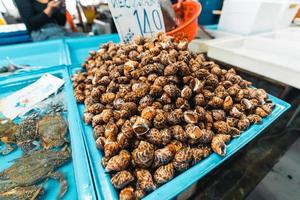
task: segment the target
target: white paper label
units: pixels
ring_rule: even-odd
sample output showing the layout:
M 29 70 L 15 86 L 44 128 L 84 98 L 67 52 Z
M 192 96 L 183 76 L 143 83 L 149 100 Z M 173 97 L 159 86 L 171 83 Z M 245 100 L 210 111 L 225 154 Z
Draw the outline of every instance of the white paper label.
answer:
M 14 119 L 21 114 L 23 114 L 31 110 L 37 104 L 56 92 L 64 85 L 64 81 L 50 74 L 44 74 L 42 77 L 32 84 L 1 100 L 0 101 L 0 112 L 6 117 L 10 119 Z
M 154 35 L 160 32 L 165 32 L 165 29 L 163 17 L 160 5 L 158 0 L 108 0 L 109 7 L 110 9 L 115 23 L 120 37 L 123 42 L 127 43 L 132 40 L 133 37 L 137 35 L 147 36 L 149 37 Z

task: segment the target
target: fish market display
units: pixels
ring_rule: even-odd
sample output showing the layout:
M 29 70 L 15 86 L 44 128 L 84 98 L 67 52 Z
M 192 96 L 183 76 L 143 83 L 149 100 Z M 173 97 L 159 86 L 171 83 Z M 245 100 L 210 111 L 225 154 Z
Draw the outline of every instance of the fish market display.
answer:
M 0 142 L 5 144 L 6 148 L 0 151 L 1 156 L 6 156 L 18 147 L 22 150 L 23 154 L 20 158 L 12 161 L 13 163 L 11 166 L 0 173 L 0 199 L 9 200 L 29 200 L 40 199 L 44 193 L 50 192 L 45 190 L 44 185 L 50 178 L 59 181 L 60 185 L 60 191 L 57 198 L 62 198 L 68 189 L 68 184 L 65 175 L 55 170 L 65 164 L 71 159 L 71 155 L 67 139 L 68 125 L 63 116 L 65 107 L 62 101 L 63 97 L 59 94 L 41 103 L 31 112 L 14 121 L 7 119 L 0 119 Z
M 202 54 L 195 54 L 188 51 L 188 45 L 186 41 L 175 42 L 174 39 L 164 34 L 159 34 L 153 38 L 136 37 L 132 43 L 126 44 L 116 44 L 110 43 L 102 45 L 97 52 L 92 52 L 83 65 L 85 71 L 76 73 L 73 78 L 74 94 L 78 102 L 85 104 L 84 121 L 92 126 L 97 147 L 103 152 L 102 164 L 106 171 L 112 175 L 111 181 L 113 186 L 119 191 L 119 199 L 140 199 L 194 165 L 213 152 L 221 156 L 226 156 L 226 145 L 233 138 L 237 137 L 247 129 L 252 123 L 260 123 L 263 118 L 271 114 L 274 106 L 263 89 L 256 89 L 251 87 L 251 83 L 238 75 L 234 69 L 224 70 L 214 62 L 206 60 Z

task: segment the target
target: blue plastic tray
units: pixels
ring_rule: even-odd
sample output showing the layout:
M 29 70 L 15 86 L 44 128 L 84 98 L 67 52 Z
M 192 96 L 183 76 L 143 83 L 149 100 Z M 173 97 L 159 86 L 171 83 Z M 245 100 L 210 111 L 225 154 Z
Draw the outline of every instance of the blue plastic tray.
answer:
M 199 163 L 156 190 L 145 197 L 144 199 L 170 199 L 177 196 L 186 189 L 229 158 L 257 136 L 266 128 L 270 125 L 287 110 L 291 107 L 289 104 L 277 98 L 270 95 L 270 98 L 276 106 L 272 114 L 264 119 L 262 124 L 253 125 L 238 138 L 232 140 L 228 146 L 227 154 L 224 158 L 214 153 Z M 81 127 L 85 133 L 84 136 L 87 148 L 87 153 L 90 158 L 90 162 L 95 184 L 97 194 L 100 199 L 118 199 L 117 193 L 110 182 L 110 176 L 105 171 L 101 164 L 102 154 L 96 147 L 95 141 L 93 137 L 93 127 L 85 125 L 81 120 Z M 84 105 L 79 103 L 77 106 L 78 110 L 78 115 L 83 119 Z M 71 75 L 75 73 L 76 71 L 82 69 L 79 67 L 73 67 L 68 70 Z
M 40 70 L 25 74 L 19 74 L 0 79 L 0 99 L 11 94 L 16 91 L 27 86 L 35 81 L 45 73 L 49 73 L 57 77 L 64 79 L 65 83 L 63 88 L 68 111 L 67 116 L 69 127 L 69 136 L 72 152 L 72 161 L 58 169 L 58 171 L 63 172 L 68 180 L 69 188 L 63 199 L 65 200 L 74 199 L 96 199 L 96 196 L 92 179 L 92 175 L 89 166 L 88 158 L 84 144 L 79 118 L 76 119 L 77 113 L 74 109 L 76 106 L 73 95 L 71 82 L 68 75 L 67 68 L 59 66 Z M 59 190 L 59 185 L 57 182 L 50 179 L 45 186 L 46 192 L 42 198 L 43 199 L 55 200 Z M 14 159 L 18 158 L 23 154 L 19 149 L 6 156 L 0 156 L 0 172 L 12 165 Z
M 117 34 L 105 35 L 90 37 L 77 38 L 65 39 L 67 59 L 69 65 L 75 65 L 82 64 L 87 56 L 88 56 L 89 51 L 94 50 L 98 50 L 100 44 L 106 43 L 110 41 L 117 43 L 120 41 L 119 37 Z
M 4 46 L 0 47 L 0 66 L 9 64 L 5 57 L 9 57 L 14 63 L 22 65 L 37 66 L 55 66 L 60 65 L 67 64 L 67 59 L 65 50 L 64 41 L 62 40 L 52 40 L 48 41 L 31 43 Z

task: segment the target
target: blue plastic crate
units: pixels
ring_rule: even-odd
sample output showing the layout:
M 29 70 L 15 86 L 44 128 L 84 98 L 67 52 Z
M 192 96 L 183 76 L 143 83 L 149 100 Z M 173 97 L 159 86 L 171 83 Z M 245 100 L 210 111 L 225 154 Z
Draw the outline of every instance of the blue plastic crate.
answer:
M 5 57 L 9 57 L 15 64 L 23 65 L 36 66 L 55 66 L 60 65 L 67 64 L 67 60 L 65 50 L 64 44 L 63 40 L 52 40 L 46 41 L 33 43 L 19 44 L 15 45 L 1 46 L 0 49 L 0 66 L 4 66 L 10 64 Z
M 91 37 L 75 38 L 65 39 L 66 49 L 68 61 L 69 66 L 70 65 L 75 65 L 82 64 L 88 55 L 89 51 L 94 50 L 98 50 L 100 44 L 106 43 L 110 41 L 117 43 L 120 41 L 119 37 L 116 33 L 111 35 L 104 35 Z
M 183 173 L 173 179 L 145 197 L 144 199 L 150 200 L 155 199 L 171 199 L 177 196 L 189 187 L 207 174 L 233 155 L 261 133 L 265 129 L 270 125 L 286 111 L 290 108 L 289 104 L 271 95 L 269 96 L 275 105 L 275 108 L 271 115 L 263 119 L 262 124 L 253 125 L 239 137 L 234 139 L 228 144 L 227 154 L 224 158 L 214 153 Z M 102 154 L 96 147 L 95 140 L 93 136 L 93 130 L 91 126 L 85 125 L 82 120 L 81 125 L 84 132 L 84 138 L 86 143 L 88 155 L 90 159 L 90 164 L 94 179 L 96 191 L 98 198 L 107 200 L 110 199 L 118 199 L 118 196 L 110 181 L 110 175 L 106 173 L 101 164 Z M 81 119 L 83 118 L 84 106 L 82 103 L 77 105 L 78 114 Z M 68 70 L 71 76 L 78 70 L 83 69 L 79 67 L 72 67 Z
M 68 121 L 69 129 L 69 137 L 72 153 L 72 161 L 58 169 L 58 171 L 64 173 L 67 179 L 69 186 L 68 190 L 63 199 L 65 200 L 74 199 L 96 199 L 96 196 L 91 172 L 89 166 L 88 158 L 83 140 L 83 136 L 81 131 L 80 120 L 76 117 L 77 113 L 74 109 L 76 106 L 72 91 L 72 84 L 66 68 L 60 66 L 39 70 L 25 74 L 19 74 L 0 79 L 0 99 L 1 99 L 26 86 L 34 82 L 38 79 L 45 73 L 49 73 L 57 77 L 62 78 L 65 82 L 63 88 L 65 97 L 65 101 L 68 110 L 66 117 Z M 59 185 L 57 182 L 50 179 L 45 185 L 46 192 L 42 197 L 42 199 L 50 199 L 48 200 L 56 199 L 59 189 Z M 0 172 L 12 165 L 14 159 L 18 158 L 23 154 L 19 149 L 8 155 L 4 156 L 0 155 Z

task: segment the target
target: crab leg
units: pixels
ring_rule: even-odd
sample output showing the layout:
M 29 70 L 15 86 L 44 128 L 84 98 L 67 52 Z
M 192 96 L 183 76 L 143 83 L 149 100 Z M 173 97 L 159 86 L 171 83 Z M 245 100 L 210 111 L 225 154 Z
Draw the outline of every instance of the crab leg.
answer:
M 67 181 L 65 177 L 62 173 L 56 172 L 55 172 L 51 174 L 50 177 L 51 178 L 55 180 L 58 180 L 60 184 L 60 191 L 58 197 L 58 199 L 61 199 L 65 194 L 68 189 L 68 185 Z

